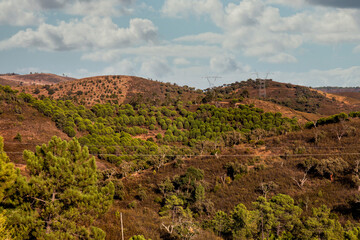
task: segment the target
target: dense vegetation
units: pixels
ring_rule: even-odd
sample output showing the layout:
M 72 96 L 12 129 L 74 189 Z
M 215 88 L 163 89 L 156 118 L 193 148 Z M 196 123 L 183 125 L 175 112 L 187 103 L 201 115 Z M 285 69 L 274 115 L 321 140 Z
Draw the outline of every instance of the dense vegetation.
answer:
M 213 154 L 219 153 L 224 146 L 232 146 L 240 143 L 260 141 L 263 136 L 275 135 L 299 129 L 296 120 L 282 117 L 281 113 L 265 113 L 260 109 L 245 105 L 241 105 L 237 108 L 219 108 L 209 104 L 196 106 L 196 111 L 188 110 L 193 106 L 185 107 L 179 101 L 176 107 L 149 107 L 144 104 L 133 107 L 129 104 L 123 105 L 97 104 L 88 109 L 81 105 L 76 106 L 71 101 L 53 100 L 48 99 L 40 100 L 31 99 L 29 95 L 23 94 L 25 99 L 29 98 L 32 105 L 45 115 L 51 117 L 58 128 L 62 129 L 69 137 L 73 137 L 80 133 L 82 137 L 78 138 L 80 143 L 89 147 L 90 153 L 131 171 L 148 168 L 154 166 L 158 168 L 176 155 L 202 154 L 206 152 Z M 150 135 L 153 133 L 152 137 L 140 138 L 145 135 Z M 161 155 L 157 159 L 151 155 Z M 172 147 L 159 147 L 166 145 L 172 145 Z M 167 158 L 160 157 L 165 154 Z
M 12 112 L 18 116 L 19 121 L 25 117 L 25 105 L 52 119 L 54 125 L 73 139 L 66 142 L 57 137 L 31 151 L 27 150 L 22 154 L 27 169 L 17 170 L 4 152 L 2 138 L 0 143 L 0 238 L 29 239 L 115 239 L 120 236 L 120 211 L 125 220 L 125 237 L 132 240 L 160 239 L 360 239 L 360 229 L 357 223 L 360 215 L 359 201 L 360 177 L 358 153 L 348 146 L 356 147 L 356 139 L 360 135 L 359 112 L 341 113 L 307 123 L 304 130 L 295 119 L 284 118 L 281 113 L 269 113 L 250 105 L 238 104 L 242 97 L 248 97 L 249 91 L 237 92 L 236 99 L 232 97 L 233 90 L 221 93 L 233 103 L 229 108 L 219 107 L 213 92 L 209 88 L 200 104 L 179 101 L 161 106 L 154 106 L 146 100 L 137 100 L 127 104 L 98 104 L 84 106 L 69 100 L 58 100 L 42 97 L 37 99 L 28 94 L 0 86 L 0 111 Z M 25 144 L 27 138 L 18 133 L 11 138 L 14 144 Z M 299 93 L 308 94 L 305 90 L 293 88 Z
M 94 156 L 90 158 L 87 148 L 82 148 L 76 139 L 69 142 L 64 141 L 54 136 L 48 144 L 37 147 L 36 152 L 24 151 L 24 158 L 27 162 L 27 167 L 29 174 L 28 179 L 21 175 L 14 168 L 3 151 L 3 141 L 0 137 L 0 161 L 2 181 L 0 208 L 6 210 L 4 215 L 7 219 L 7 226 L 15 239 L 105 239 L 105 233 L 100 229 L 92 226 L 93 221 L 100 215 L 105 213 L 112 204 L 114 192 L 114 186 L 111 181 L 102 187 L 98 180 Z

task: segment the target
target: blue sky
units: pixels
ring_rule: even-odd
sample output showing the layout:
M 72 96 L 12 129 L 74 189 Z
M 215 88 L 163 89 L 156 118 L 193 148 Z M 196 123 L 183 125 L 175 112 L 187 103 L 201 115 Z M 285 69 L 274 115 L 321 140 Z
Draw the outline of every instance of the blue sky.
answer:
M 150 1 L 132 0 L 0 0 L 0 73 L 14 72 L 23 74 L 31 72 L 49 72 L 57 74 L 64 74 L 78 78 L 105 74 L 133 75 L 202 88 L 210 86 L 204 76 L 222 76 L 214 84 L 219 85 L 268 75 L 276 81 L 287 82 L 309 86 L 360 86 L 360 1 L 356 0 L 223 0 L 154 0 Z

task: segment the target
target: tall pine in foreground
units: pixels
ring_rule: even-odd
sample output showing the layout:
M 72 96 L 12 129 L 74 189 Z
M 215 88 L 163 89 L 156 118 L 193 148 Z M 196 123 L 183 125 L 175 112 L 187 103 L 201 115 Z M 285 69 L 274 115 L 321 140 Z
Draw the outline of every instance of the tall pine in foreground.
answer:
M 3 139 L 0 135 L 0 204 L 4 197 L 4 191 L 12 185 L 15 181 L 16 177 L 16 172 L 14 166 L 10 161 L 3 149 L 4 144 L 3 143 Z
M 4 193 L 7 189 L 11 187 L 15 181 L 16 177 L 16 171 L 13 164 L 9 162 L 9 159 L 3 149 L 4 144 L 3 143 L 3 139 L 0 135 L 0 203 L 1 203 L 4 197 Z M 5 212 L 0 206 L 0 239 L 2 240 L 4 239 L 9 240 L 11 235 L 12 231 L 6 224 L 7 220 L 4 214 Z
M 105 233 L 100 229 L 92 226 L 93 221 L 100 215 L 105 213 L 111 205 L 114 193 L 114 187 L 111 182 L 105 186 L 99 186 L 97 179 L 97 175 L 95 161 L 94 157 L 90 157 L 87 147 L 82 148 L 76 139 L 69 141 L 64 141 L 57 137 L 53 137 L 49 143 L 37 147 L 35 153 L 28 151 L 24 151 L 24 159 L 27 163 L 27 170 L 29 171 L 30 177 L 25 181 L 23 177 L 19 177 L 12 192 L 10 190 L 7 205 L 13 209 L 9 213 L 9 221 L 16 230 L 15 234 L 15 239 L 105 239 Z

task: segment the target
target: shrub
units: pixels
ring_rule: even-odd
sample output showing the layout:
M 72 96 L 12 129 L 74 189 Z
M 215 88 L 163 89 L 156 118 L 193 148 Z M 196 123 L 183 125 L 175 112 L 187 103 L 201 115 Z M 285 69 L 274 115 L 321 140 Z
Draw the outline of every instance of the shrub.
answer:
M 135 201 L 133 201 L 128 204 L 128 208 L 133 209 L 137 207 L 137 201 L 133 200 Z
M 18 134 L 14 137 L 14 140 L 16 140 L 20 142 L 22 142 L 22 137 L 20 133 L 16 133 Z

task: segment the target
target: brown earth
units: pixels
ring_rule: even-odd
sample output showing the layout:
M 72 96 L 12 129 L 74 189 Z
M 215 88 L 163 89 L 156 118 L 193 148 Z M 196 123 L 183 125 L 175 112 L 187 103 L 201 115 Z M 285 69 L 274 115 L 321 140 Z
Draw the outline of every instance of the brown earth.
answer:
M 288 83 L 281 83 L 267 79 L 265 82 L 266 90 L 266 97 L 261 99 L 263 100 L 271 102 L 302 112 L 311 113 L 322 115 L 331 115 L 343 112 L 358 111 L 360 108 L 360 100 L 353 98 L 347 98 L 322 92 L 322 91 L 303 86 L 295 85 Z M 248 81 L 238 82 L 226 85 L 215 89 L 224 97 L 237 98 L 247 96 L 251 99 L 259 99 L 259 92 L 260 80 L 255 80 L 249 79 Z
M 75 78 L 66 77 L 48 73 L 33 73 L 35 74 L 19 75 L 1 75 L 0 78 L 0 84 L 3 85 L 18 86 L 39 85 L 45 85 L 56 84 L 62 82 L 75 80 Z
M 301 123 L 305 123 L 309 121 L 314 121 L 325 116 L 319 114 L 309 113 L 297 111 L 288 107 L 287 107 L 267 101 L 262 100 L 258 99 L 252 99 L 248 98 L 250 99 L 245 99 L 244 98 L 243 103 L 250 105 L 250 104 L 254 104 L 255 107 L 263 109 L 266 112 L 280 112 L 285 117 L 292 118 L 296 118 Z
M 35 85 L 19 87 L 17 89 L 36 96 L 40 96 L 51 97 L 55 99 L 72 100 L 86 106 L 91 106 L 98 103 L 107 103 L 118 104 L 135 102 L 139 104 L 143 103 L 147 103 L 159 105 L 165 102 L 174 101 L 180 99 L 183 101 L 190 101 L 195 100 L 202 95 L 202 92 L 186 86 L 180 87 L 175 84 L 165 83 L 137 77 L 129 76 L 98 76 L 71 81 L 63 82 L 46 87 L 47 86 L 40 87 Z
M 22 153 L 24 149 L 35 150 L 35 146 L 48 142 L 52 136 L 58 136 L 69 141 L 69 137 L 56 127 L 54 122 L 49 118 L 44 116 L 35 109 L 26 105 L 21 106 L 21 114 L 16 114 L 14 111 L 13 106 L 3 103 L 2 108 L 4 112 L 0 116 L 0 134 L 4 139 L 4 149 L 12 161 L 16 163 L 24 163 L 22 160 Z M 14 139 L 18 132 L 21 136 L 21 142 Z

